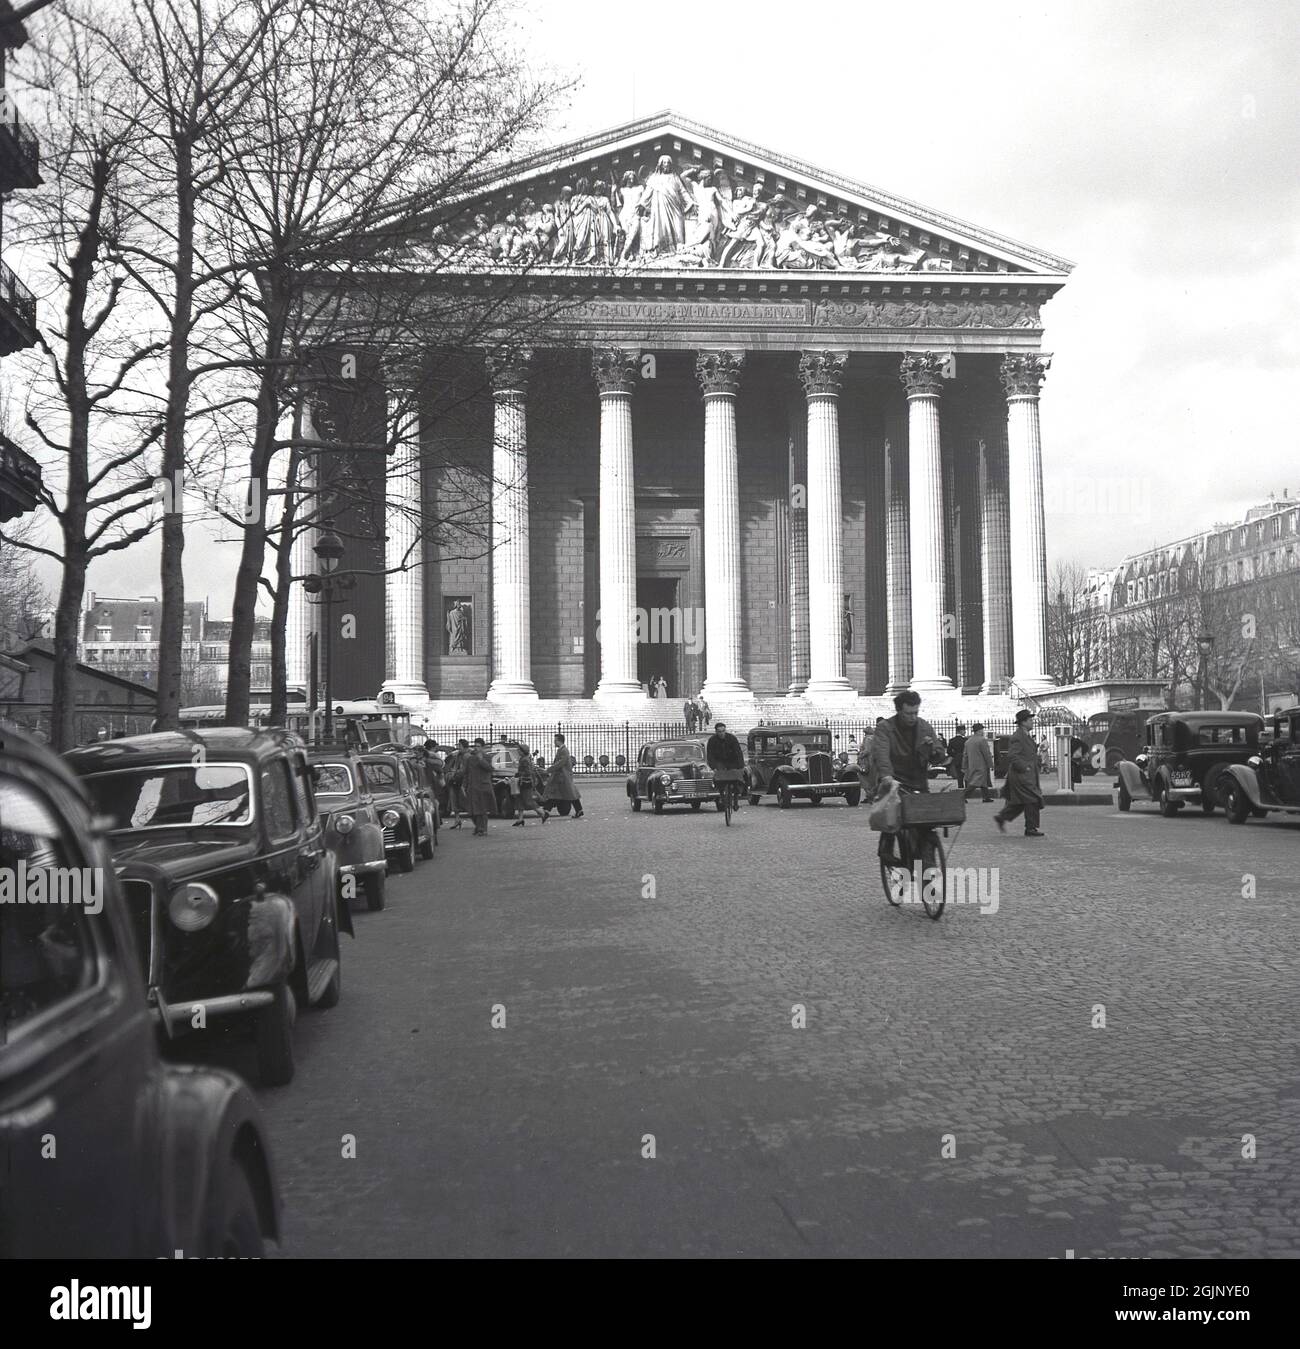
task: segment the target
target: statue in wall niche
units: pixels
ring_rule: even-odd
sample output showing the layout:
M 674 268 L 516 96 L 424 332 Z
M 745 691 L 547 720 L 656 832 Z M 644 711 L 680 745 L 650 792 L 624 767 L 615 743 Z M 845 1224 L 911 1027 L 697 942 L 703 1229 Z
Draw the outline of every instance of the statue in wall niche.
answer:
M 852 651 L 854 635 L 854 615 L 852 605 L 852 597 L 851 593 L 845 593 L 841 624 L 842 630 L 842 643 L 843 649 L 846 654 Z
M 451 603 L 448 610 L 446 622 L 446 629 L 448 636 L 448 654 L 457 655 L 472 655 L 472 604 L 468 599 L 460 598 Z

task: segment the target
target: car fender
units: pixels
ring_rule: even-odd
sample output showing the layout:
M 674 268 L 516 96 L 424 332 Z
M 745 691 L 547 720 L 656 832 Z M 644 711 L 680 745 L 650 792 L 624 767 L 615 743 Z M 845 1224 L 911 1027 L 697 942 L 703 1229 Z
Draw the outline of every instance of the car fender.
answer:
M 225 1168 L 237 1164 L 246 1168 L 257 1202 L 261 1228 L 265 1237 L 278 1242 L 281 1232 L 281 1202 L 277 1176 L 260 1107 L 247 1086 L 236 1075 L 220 1069 L 185 1065 L 167 1065 L 162 1071 L 159 1086 L 157 1149 L 158 1181 L 163 1213 L 164 1256 L 197 1256 L 218 1251 L 221 1233 L 213 1229 L 220 1216 L 220 1206 L 214 1202 L 217 1187 L 223 1183 Z
M 636 794 L 636 785 L 634 777 L 630 776 L 626 779 L 625 786 L 626 794 L 628 798 L 633 798 Z
M 247 929 L 249 953 L 249 971 L 246 988 L 270 988 L 292 974 L 296 963 L 296 912 L 290 899 L 278 892 L 259 896 L 250 902 Z
M 1131 761 L 1125 760 L 1118 765 L 1117 771 L 1120 779 L 1132 798 L 1139 799 L 1149 795 L 1149 791 L 1137 765 Z
M 1226 767 L 1225 772 L 1232 780 L 1240 785 L 1250 803 L 1253 808 L 1260 808 L 1266 804 L 1262 799 L 1258 775 L 1248 765 L 1232 764 Z
M 861 778 L 858 770 L 849 768 L 841 769 L 835 781 L 851 784 L 861 785 Z

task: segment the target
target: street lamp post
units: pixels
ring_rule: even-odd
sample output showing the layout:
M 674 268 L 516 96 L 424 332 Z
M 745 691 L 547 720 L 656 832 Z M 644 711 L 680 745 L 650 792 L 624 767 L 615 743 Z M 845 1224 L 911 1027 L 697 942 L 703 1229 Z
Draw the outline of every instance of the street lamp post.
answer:
M 1206 710 L 1207 696 L 1207 668 L 1208 658 L 1214 646 L 1214 637 L 1207 632 L 1203 632 L 1198 638 L 1197 643 L 1200 654 L 1198 677 L 1198 710 Z
M 320 572 L 303 579 L 304 590 L 310 595 L 319 595 L 315 602 L 324 605 L 324 638 L 323 649 L 325 710 L 324 738 L 327 743 L 333 739 L 332 675 L 333 671 L 333 633 L 332 610 L 334 601 L 338 593 L 355 587 L 355 578 L 350 574 L 339 575 L 335 573 L 345 549 L 341 538 L 331 530 L 326 530 L 320 536 L 313 550 L 319 562 Z

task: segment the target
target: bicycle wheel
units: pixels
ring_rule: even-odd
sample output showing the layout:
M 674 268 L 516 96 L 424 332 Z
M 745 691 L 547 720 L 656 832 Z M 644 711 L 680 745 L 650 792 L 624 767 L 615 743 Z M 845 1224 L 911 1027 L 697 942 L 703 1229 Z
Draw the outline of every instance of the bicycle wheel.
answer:
M 922 840 L 920 849 L 922 862 L 919 897 L 926 912 L 931 919 L 938 920 L 943 912 L 946 900 L 946 860 L 942 844 L 936 831 L 928 830 Z
M 729 784 L 724 787 L 723 796 L 725 821 L 728 828 L 731 824 L 733 809 L 733 796 L 731 788 Z
M 888 902 L 895 907 L 901 907 L 904 902 L 909 899 L 912 885 L 912 854 L 910 838 L 906 831 L 900 831 L 895 837 L 895 850 L 897 861 L 890 862 L 883 857 L 879 859 L 882 884 Z

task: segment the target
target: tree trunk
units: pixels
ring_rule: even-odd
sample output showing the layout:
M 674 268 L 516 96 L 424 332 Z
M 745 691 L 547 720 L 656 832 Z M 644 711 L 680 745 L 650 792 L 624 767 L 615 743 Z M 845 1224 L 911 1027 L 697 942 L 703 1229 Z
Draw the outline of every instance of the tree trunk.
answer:
M 50 735 L 52 748 L 60 754 L 76 746 L 77 678 L 78 639 L 87 570 L 84 542 L 79 546 L 65 537 L 65 554 L 60 593 L 56 612 L 54 642 L 54 662 Z
M 292 560 L 297 499 L 296 486 L 302 458 L 296 449 L 291 452 L 280 527 L 275 546 L 275 570 L 276 578 L 271 623 L 271 686 L 270 717 L 272 725 L 284 725 L 287 714 L 287 623 L 292 576 Z M 295 406 L 292 436 L 295 442 L 301 437 L 300 403 Z

